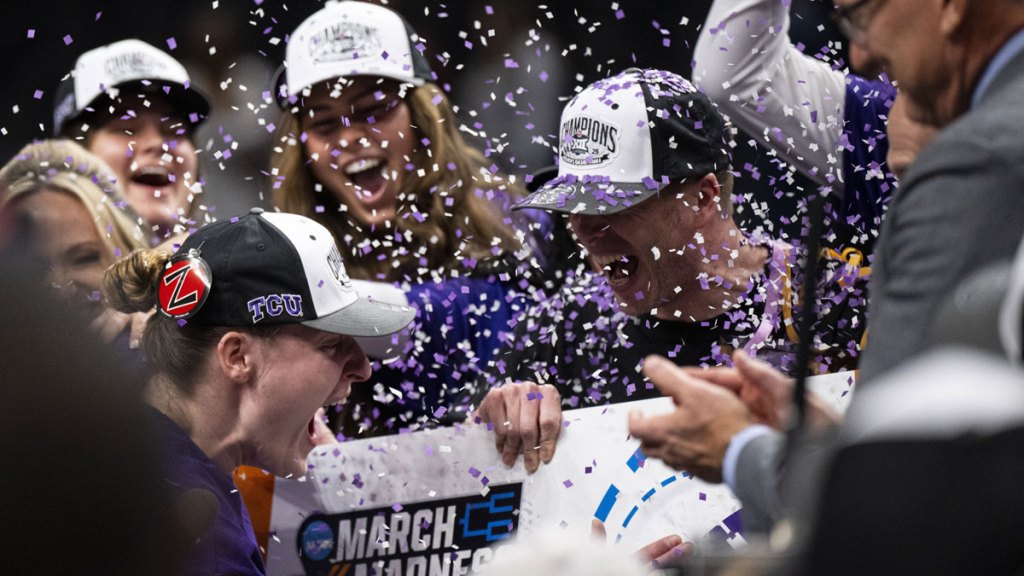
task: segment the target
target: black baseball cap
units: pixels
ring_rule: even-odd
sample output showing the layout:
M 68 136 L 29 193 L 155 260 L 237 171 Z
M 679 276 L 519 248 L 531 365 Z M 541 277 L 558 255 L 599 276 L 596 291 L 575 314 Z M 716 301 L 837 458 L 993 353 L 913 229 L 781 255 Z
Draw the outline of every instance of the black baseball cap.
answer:
M 189 236 L 164 270 L 159 287 L 159 309 L 164 315 L 191 323 L 209 326 L 244 327 L 298 323 L 320 330 L 359 337 L 380 336 L 394 333 L 408 325 L 415 315 L 414 309 L 367 299 L 359 296 L 348 276 L 333 237 L 321 224 L 303 216 L 285 213 L 269 213 L 254 207 L 246 216 L 207 225 Z
M 536 208 L 568 213 L 605 214 L 617 212 L 657 195 L 667 185 L 694 176 L 717 172 L 730 167 L 730 144 L 726 122 L 709 99 L 687 80 L 671 72 L 649 69 L 630 68 L 616 75 L 590 85 L 571 100 L 562 112 L 558 146 L 558 174 L 512 209 Z

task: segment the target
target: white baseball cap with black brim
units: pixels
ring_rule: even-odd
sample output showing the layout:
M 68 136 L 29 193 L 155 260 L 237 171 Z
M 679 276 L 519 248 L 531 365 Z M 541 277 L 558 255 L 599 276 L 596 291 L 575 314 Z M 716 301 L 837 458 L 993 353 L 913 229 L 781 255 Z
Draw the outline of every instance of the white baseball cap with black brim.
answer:
M 611 214 L 636 205 L 656 195 L 666 186 L 689 177 L 713 173 L 730 167 L 728 130 L 725 121 L 708 98 L 684 78 L 666 71 L 632 68 L 586 87 L 568 103 L 561 116 L 558 147 L 558 174 L 512 209 L 536 208 L 559 212 L 586 214 Z
M 399 14 L 382 6 L 351 0 L 328 2 L 325 6 L 302 22 L 289 37 L 284 65 L 279 70 L 274 82 L 275 97 L 282 110 L 295 105 L 303 92 L 318 83 L 359 76 L 379 77 L 418 86 L 433 79 L 433 74 L 424 55 L 425 47 L 422 40 Z
M 206 326 L 249 327 L 299 323 L 319 330 L 358 337 L 384 336 L 399 331 L 412 321 L 416 311 L 410 307 L 371 300 L 360 296 L 346 273 L 342 259 L 332 236 L 321 224 L 303 216 L 285 213 L 270 213 L 255 207 L 245 216 L 206 225 L 188 237 L 162 274 L 158 302 L 161 313 L 180 322 Z
M 78 136 L 66 132 L 74 120 L 97 114 L 126 95 L 142 95 L 166 99 L 182 117 L 190 131 L 202 123 L 211 111 L 209 101 L 192 83 L 188 73 L 182 64 L 166 53 L 140 40 L 127 39 L 88 51 L 79 57 L 73 71 L 61 81 L 56 94 L 54 112 L 54 133 L 58 136 Z

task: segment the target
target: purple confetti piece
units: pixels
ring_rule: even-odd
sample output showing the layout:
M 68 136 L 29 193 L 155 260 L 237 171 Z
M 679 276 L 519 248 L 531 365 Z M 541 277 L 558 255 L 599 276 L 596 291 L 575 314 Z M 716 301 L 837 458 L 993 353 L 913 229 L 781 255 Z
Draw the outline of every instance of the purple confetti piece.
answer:
M 73 39 L 71 35 L 66 35 L 63 39 L 65 45 L 71 45 L 73 41 Z
M 173 37 L 169 37 L 171 38 L 167 38 L 166 42 L 169 49 L 170 50 L 175 50 L 177 46 L 176 39 Z

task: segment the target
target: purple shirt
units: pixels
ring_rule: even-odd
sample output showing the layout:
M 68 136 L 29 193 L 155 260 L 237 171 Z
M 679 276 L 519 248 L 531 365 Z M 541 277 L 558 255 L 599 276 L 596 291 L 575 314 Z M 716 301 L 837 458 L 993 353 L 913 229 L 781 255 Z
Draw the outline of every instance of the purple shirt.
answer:
M 216 499 L 219 509 L 214 521 L 197 539 L 183 566 L 182 575 L 225 576 L 256 575 L 265 576 L 266 572 L 246 508 L 231 477 L 219 468 L 191 439 L 178 425 L 154 408 L 150 412 L 155 432 L 163 443 L 166 478 L 172 497 L 176 498 L 186 491 L 197 488 L 210 492 Z

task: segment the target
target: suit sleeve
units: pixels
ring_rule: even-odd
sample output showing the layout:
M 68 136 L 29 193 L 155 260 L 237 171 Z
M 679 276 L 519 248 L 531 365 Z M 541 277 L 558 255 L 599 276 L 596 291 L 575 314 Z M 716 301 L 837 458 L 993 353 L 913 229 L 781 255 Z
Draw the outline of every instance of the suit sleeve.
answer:
M 733 490 L 743 506 L 743 517 L 744 531 L 750 533 L 767 533 L 782 516 L 782 507 L 779 489 L 779 464 L 785 440 L 781 433 L 774 432 L 756 437 L 743 448 L 738 457 Z

